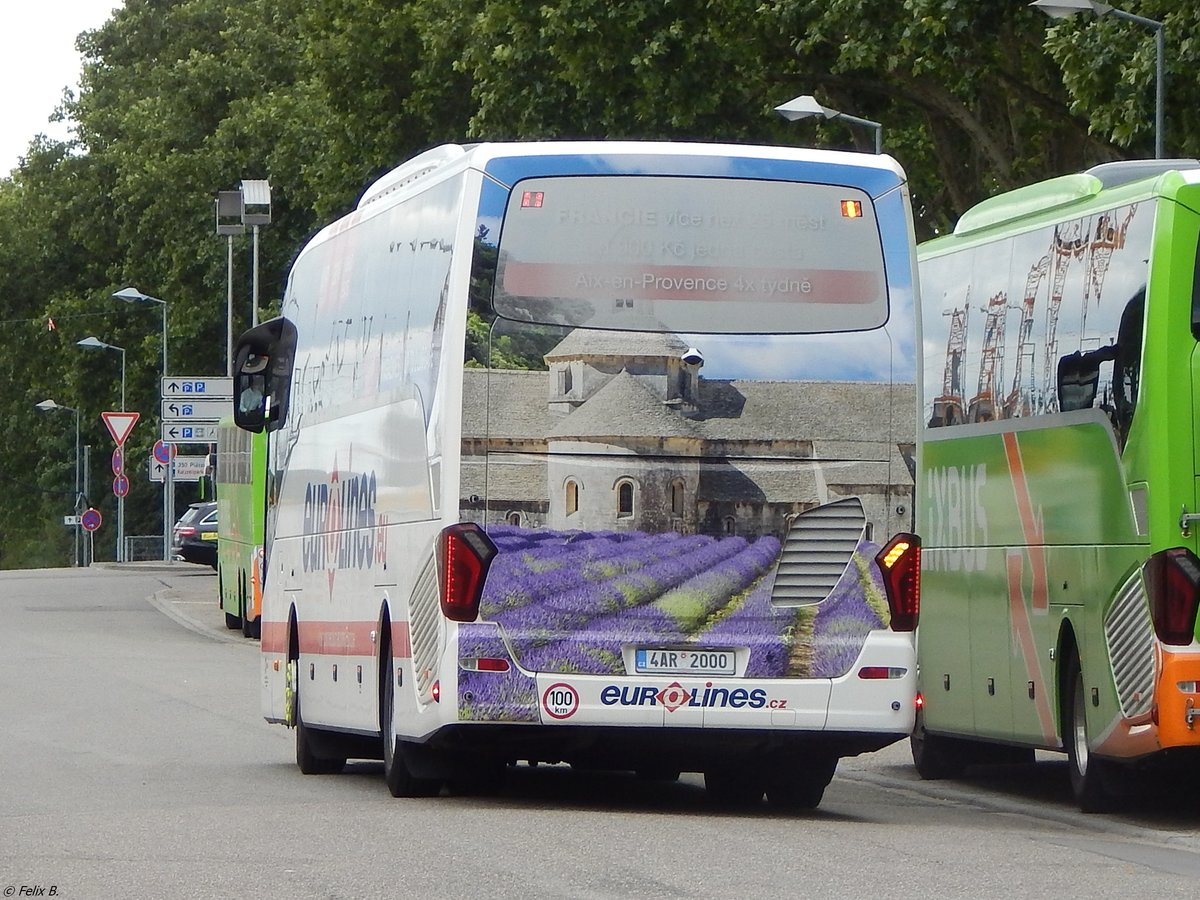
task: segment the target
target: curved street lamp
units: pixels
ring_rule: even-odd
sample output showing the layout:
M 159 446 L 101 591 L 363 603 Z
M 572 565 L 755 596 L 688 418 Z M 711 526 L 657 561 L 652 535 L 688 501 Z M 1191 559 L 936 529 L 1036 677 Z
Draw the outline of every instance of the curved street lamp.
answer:
M 126 381 L 126 352 L 124 348 L 104 342 L 92 335 L 77 342 L 78 346 L 90 349 L 105 349 L 119 351 L 121 355 L 121 404 L 120 411 L 125 413 Z M 117 546 L 115 555 L 118 562 L 124 561 L 124 496 L 117 496 Z
M 1090 13 L 1099 18 L 1111 14 L 1117 18 L 1133 22 L 1155 31 L 1156 47 L 1155 149 L 1155 159 L 1164 159 L 1164 45 L 1164 23 L 1127 12 L 1096 0 L 1035 0 L 1029 5 L 1040 10 L 1048 16 L 1055 19 L 1066 18 L 1081 12 Z
M 73 413 L 75 418 L 74 473 L 74 494 L 72 511 L 78 516 L 79 510 L 80 486 L 80 413 L 78 409 L 64 406 L 49 398 L 36 404 L 36 408 L 45 412 L 60 410 Z M 79 566 L 80 534 L 80 524 L 76 520 L 75 530 L 74 565 Z
M 775 112 L 790 121 L 816 116 L 822 116 L 828 119 L 842 119 L 851 123 L 865 126 L 874 129 L 875 147 L 875 154 L 882 154 L 882 127 L 881 123 L 842 112 L 822 105 L 811 95 L 802 95 L 774 108 Z
M 162 317 L 162 330 L 161 334 L 162 348 L 161 375 L 164 383 L 168 376 L 168 350 L 167 301 L 143 293 L 134 287 L 130 286 L 114 292 L 111 297 L 127 302 L 160 305 Z M 169 562 L 171 558 L 171 532 L 174 521 L 174 502 L 173 463 L 168 461 L 163 481 L 163 560 Z

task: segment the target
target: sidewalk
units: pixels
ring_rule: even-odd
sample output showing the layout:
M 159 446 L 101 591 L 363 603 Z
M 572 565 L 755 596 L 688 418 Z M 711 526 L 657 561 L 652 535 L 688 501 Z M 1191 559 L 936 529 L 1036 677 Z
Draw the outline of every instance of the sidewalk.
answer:
M 110 561 L 93 563 L 93 568 L 155 576 L 165 586 L 146 599 L 164 614 L 186 628 L 211 639 L 244 645 L 257 651 L 258 641 L 244 638 L 239 630 L 226 628 L 224 613 L 220 608 L 217 573 L 210 567 L 184 562 L 168 562 L 159 560 L 116 563 Z

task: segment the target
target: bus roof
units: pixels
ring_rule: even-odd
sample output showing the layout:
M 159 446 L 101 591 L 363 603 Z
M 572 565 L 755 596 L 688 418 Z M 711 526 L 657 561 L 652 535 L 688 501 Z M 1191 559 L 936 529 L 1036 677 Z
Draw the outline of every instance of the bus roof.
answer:
M 462 145 L 446 144 L 427 150 L 378 179 L 364 193 L 357 206 L 359 210 L 385 196 L 443 170 L 447 173 L 466 167 L 485 169 L 490 161 L 502 159 L 559 156 L 645 156 L 713 158 L 739 158 L 814 163 L 889 172 L 895 175 L 896 184 L 907 180 L 902 168 L 891 156 L 842 151 L 762 145 L 660 141 L 593 141 L 576 141 L 488 142 Z
M 1082 172 L 1057 177 L 985 199 L 961 215 L 952 233 L 924 243 L 920 246 L 921 256 L 931 255 L 1003 233 L 1021 232 L 1111 206 L 1155 196 L 1174 197 L 1181 187 L 1200 183 L 1200 159 L 1172 159 L 1168 160 L 1133 160 L 1102 164 Z

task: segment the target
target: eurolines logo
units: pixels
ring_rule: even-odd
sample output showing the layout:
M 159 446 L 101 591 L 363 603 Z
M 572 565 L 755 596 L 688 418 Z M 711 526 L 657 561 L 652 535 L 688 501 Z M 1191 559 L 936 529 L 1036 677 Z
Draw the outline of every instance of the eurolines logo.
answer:
M 653 686 L 626 686 L 608 685 L 601 690 L 600 701 L 607 706 L 663 706 L 669 713 L 684 707 L 703 708 L 738 708 L 761 709 L 768 705 L 767 691 L 758 687 L 754 689 L 715 687 L 712 682 L 706 682 L 704 688 L 685 688 L 676 681 L 660 689 Z

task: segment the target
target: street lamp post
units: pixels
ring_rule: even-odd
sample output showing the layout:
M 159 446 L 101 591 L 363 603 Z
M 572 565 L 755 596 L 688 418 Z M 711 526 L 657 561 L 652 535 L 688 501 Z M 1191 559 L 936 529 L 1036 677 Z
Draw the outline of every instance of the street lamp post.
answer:
M 268 180 L 243 180 L 241 184 L 242 208 L 241 218 L 243 225 L 251 225 L 253 242 L 252 307 L 251 327 L 258 326 L 259 276 L 259 226 L 271 223 L 271 199 L 270 186 Z
M 874 132 L 876 154 L 882 153 L 882 123 L 856 116 L 823 106 L 811 95 L 802 95 L 774 108 L 777 113 L 789 121 L 815 116 L 822 116 L 828 119 L 842 119 L 848 122 L 872 128 Z
M 1151 29 L 1155 32 L 1156 54 L 1155 142 L 1155 159 L 1164 159 L 1165 118 L 1164 113 L 1164 60 L 1165 50 L 1164 23 L 1124 11 L 1096 0 L 1034 0 L 1030 5 L 1054 19 L 1066 18 L 1081 12 L 1090 13 L 1098 17 L 1111 14 L 1117 18 L 1127 20 Z
M 125 412 L 126 384 L 126 353 L 124 348 L 104 342 L 92 335 L 77 342 L 78 346 L 90 349 L 105 349 L 119 351 L 121 355 L 121 412 Z M 117 495 L 117 545 L 115 557 L 118 562 L 124 561 L 124 496 Z
M 74 469 L 74 493 L 72 509 L 77 518 L 79 511 L 80 485 L 80 414 L 78 409 L 64 406 L 49 398 L 36 404 L 36 408 L 43 411 L 63 410 L 74 414 L 75 422 Z M 80 563 L 80 523 L 76 521 L 74 527 L 74 564 L 77 568 Z
M 163 382 L 168 378 L 168 350 L 167 305 L 166 301 L 145 294 L 133 287 L 127 287 L 111 294 L 114 298 L 129 302 L 156 304 L 160 305 L 162 320 L 162 360 L 161 364 Z M 163 482 L 163 560 L 169 562 L 171 558 L 171 533 L 174 520 L 174 505 L 173 460 L 168 460 Z
M 219 191 L 216 200 L 216 235 L 227 237 L 227 369 L 226 376 L 232 376 L 233 352 L 233 237 L 245 233 L 245 224 L 241 221 L 243 205 L 241 190 Z

